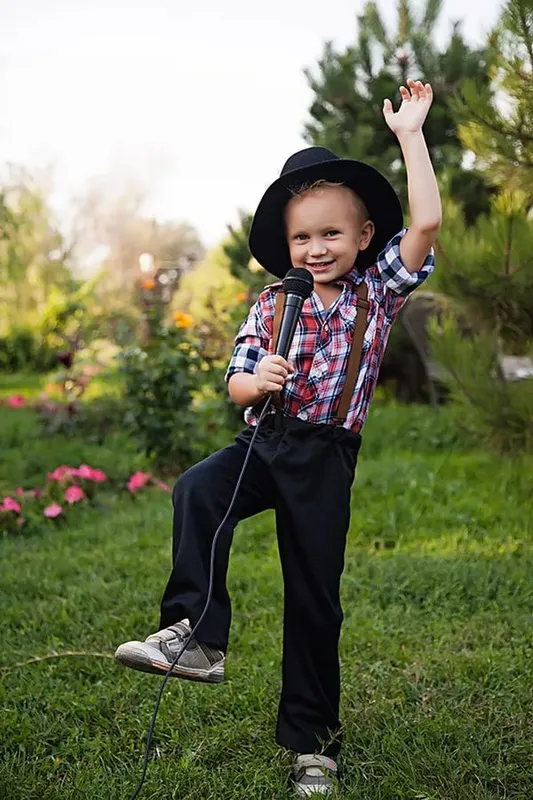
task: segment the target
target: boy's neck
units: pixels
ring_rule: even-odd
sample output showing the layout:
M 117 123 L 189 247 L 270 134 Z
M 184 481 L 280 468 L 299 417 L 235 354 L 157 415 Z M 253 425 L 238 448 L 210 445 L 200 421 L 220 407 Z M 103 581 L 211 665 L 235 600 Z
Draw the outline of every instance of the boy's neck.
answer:
M 341 286 L 334 282 L 322 284 L 320 283 L 315 283 L 314 290 L 320 299 L 326 311 L 330 308 L 342 291 Z

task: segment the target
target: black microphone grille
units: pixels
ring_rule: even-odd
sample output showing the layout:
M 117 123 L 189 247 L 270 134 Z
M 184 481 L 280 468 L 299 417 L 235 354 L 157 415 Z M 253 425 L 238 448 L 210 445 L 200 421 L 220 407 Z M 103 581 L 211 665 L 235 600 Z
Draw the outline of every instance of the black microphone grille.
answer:
M 308 298 L 312 292 L 314 287 L 314 282 L 312 274 L 306 268 L 294 268 L 288 271 L 283 281 L 283 290 L 285 294 L 294 294 L 304 299 Z

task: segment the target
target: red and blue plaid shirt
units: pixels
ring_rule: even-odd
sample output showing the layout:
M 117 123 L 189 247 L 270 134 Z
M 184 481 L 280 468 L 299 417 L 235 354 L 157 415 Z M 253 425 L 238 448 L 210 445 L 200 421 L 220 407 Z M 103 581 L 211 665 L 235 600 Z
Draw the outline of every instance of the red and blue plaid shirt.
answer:
M 354 432 L 360 432 L 366 419 L 392 324 L 408 295 L 424 282 L 434 269 L 434 252 L 430 251 L 423 266 L 418 272 L 408 273 L 401 260 L 399 244 L 407 229 L 393 237 L 377 258 L 376 262 L 361 275 L 356 268 L 335 281 L 342 286 L 342 292 L 327 311 L 314 291 L 304 303 L 288 358 L 296 370 L 286 381 L 282 395 L 283 413 L 316 424 L 331 424 L 343 389 L 357 312 L 356 286 L 364 280 L 368 286 L 369 309 L 358 377 L 344 426 Z M 235 347 L 226 375 L 226 381 L 237 372 L 254 373 L 260 359 L 273 352 L 272 336 L 276 294 L 283 287 L 280 282 L 269 286 L 262 291 L 236 336 Z M 251 407 L 244 412 L 246 423 L 256 424 L 258 416 Z

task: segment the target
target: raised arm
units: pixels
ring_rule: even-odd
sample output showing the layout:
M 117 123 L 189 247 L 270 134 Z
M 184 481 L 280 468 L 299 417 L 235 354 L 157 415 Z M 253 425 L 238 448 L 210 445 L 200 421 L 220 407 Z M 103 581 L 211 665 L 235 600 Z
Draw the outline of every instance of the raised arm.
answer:
M 423 133 L 422 127 L 431 106 L 433 98 L 431 85 L 409 79 L 408 84 L 411 91 L 404 87 L 400 87 L 402 102 L 398 111 L 394 112 L 390 99 L 385 99 L 383 113 L 388 126 L 397 136 L 406 165 L 408 184 L 408 192 L 411 222 L 408 230 L 400 244 L 400 254 L 405 267 L 411 273 L 417 272 L 422 266 L 440 231 L 442 211 L 439 191 L 435 175 Z

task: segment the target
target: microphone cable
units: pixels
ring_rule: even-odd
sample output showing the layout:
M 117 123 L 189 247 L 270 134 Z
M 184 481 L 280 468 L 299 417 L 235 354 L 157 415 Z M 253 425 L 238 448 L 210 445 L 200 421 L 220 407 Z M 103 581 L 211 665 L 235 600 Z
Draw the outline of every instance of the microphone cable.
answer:
M 145 781 L 150 754 L 150 749 L 160 704 L 163 692 L 174 667 L 185 650 L 203 619 L 208 609 L 212 594 L 214 578 L 214 570 L 215 550 L 218 537 L 229 517 L 235 502 L 252 450 L 259 428 L 264 419 L 272 401 L 272 395 L 269 394 L 261 412 L 246 454 L 227 512 L 215 533 L 211 549 L 209 579 L 207 597 L 203 610 L 198 620 L 175 657 L 164 677 L 158 693 L 147 736 L 142 773 L 139 783 L 130 800 L 136 800 Z

